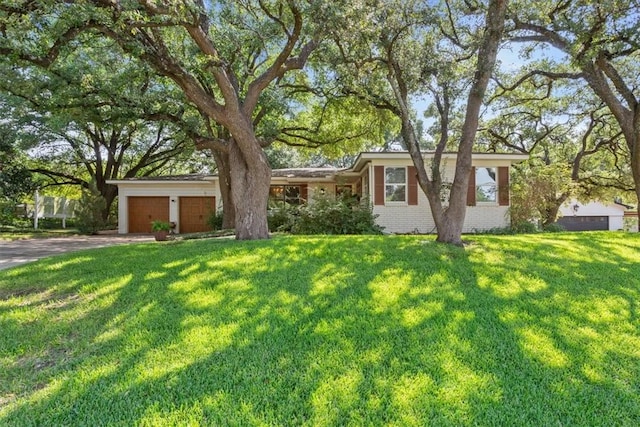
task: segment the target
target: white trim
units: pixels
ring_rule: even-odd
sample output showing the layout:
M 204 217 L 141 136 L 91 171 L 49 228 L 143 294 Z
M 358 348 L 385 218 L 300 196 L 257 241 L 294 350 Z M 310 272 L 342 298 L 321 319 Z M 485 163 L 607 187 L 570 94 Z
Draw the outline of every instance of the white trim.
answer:
M 386 206 L 407 206 L 408 204 L 408 166 L 384 166 L 384 201 Z M 404 186 L 404 200 L 390 201 L 387 200 L 387 186 L 391 186 L 393 185 L 400 185 Z M 387 177 L 387 169 L 404 169 L 404 183 L 387 183 L 386 179 Z

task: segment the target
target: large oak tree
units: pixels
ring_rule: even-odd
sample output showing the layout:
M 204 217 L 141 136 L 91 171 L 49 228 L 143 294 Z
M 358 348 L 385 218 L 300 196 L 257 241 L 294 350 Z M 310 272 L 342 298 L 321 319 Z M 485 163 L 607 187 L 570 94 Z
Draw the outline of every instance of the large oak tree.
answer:
M 98 33 L 116 42 L 123 50 L 152 67 L 157 73 L 170 79 L 182 90 L 186 98 L 205 116 L 225 128 L 231 138 L 209 138 L 218 151 L 228 155 L 233 203 L 236 215 L 236 238 L 241 239 L 256 239 L 269 237 L 266 219 L 270 169 L 263 147 L 271 142 L 258 137 L 255 130 L 255 120 L 260 117 L 260 99 L 268 88 L 294 71 L 303 68 L 309 57 L 319 43 L 324 15 L 331 12 L 324 2 L 247 0 L 243 1 L 127 2 L 94 0 L 59 2 L 47 1 L 2 7 L 3 38 L 0 53 L 7 53 L 19 58 L 32 58 L 48 63 L 54 61 L 63 47 L 75 42 L 79 34 L 85 32 Z M 24 34 L 25 21 L 34 24 L 27 32 L 36 42 L 27 43 L 23 36 L 11 37 L 15 34 Z
M 630 165 L 635 184 L 635 193 L 640 205 L 640 63 L 637 58 L 640 51 L 640 3 L 636 0 L 628 0 L 605 2 L 593 2 L 557 0 L 541 2 L 518 2 L 510 15 L 509 40 L 522 44 L 524 55 L 536 53 L 543 58 L 538 62 L 539 66 L 517 77 L 518 83 L 530 78 L 544 77 L 550 79 L 578 79 L 586 83 L 589 88 L 610 111 L 617 122 L 628 149 Z
M 618 126 L 610 111 L 578 82 L 571 79 L 558 81 L 550 80 L 543 76 L 536 76 L 506 87 L 500 78 L 491 107 L 494 116 L 484 122 L 479 134 L 478 146 L 491 151 L 516 151 L 530 156 L 529 161 L 518 165 L 514 176 L 511 214 L 512 224 L 537 219 L 545 227 L 556 221 L 562 204 L 573 197 L 588 200 L 599 197 L 610 198 L 629 191 L 631 175 L 628 164 L 628 153 Z

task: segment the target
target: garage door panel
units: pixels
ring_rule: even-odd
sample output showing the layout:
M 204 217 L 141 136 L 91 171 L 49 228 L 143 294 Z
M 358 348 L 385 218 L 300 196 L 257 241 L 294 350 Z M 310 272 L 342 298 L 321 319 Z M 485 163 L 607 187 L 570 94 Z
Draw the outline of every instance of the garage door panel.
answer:
M 609 230 L 609 216 L 569 216 L 567 217 L 563 217 L 558 220 L 558 223 L 564 227 L 568 231 L 586 231 L 605 230 Z
M 209 231 L 210 229 L 208 222 L 211 213 L 215 211 L 215 197 L 180 197 L 180 233 L 189 233 Z
M 129 233 L 152 233 L 151 222 L 155 220 L 169 221 L 169 197 L 128 197 Z

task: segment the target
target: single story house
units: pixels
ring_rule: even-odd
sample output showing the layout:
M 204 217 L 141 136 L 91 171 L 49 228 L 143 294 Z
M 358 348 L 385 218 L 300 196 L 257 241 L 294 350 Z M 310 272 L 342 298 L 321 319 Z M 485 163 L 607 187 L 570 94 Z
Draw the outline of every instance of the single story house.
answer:
M 625 212 L 630 206 L 617 202 L 610 202 L 590 201 L 585 203 L 579 202 L 576 198 L 564 203 L 559 210 L 560 216 L 557 223 L 563 226 L 567 231 L 581 231 L 604 230 L 616 231 L 624 229 L 624 220 Z
M 388 233 L 430 233 L 435 231 L 435 226 L 426 196 L 419 188 L 413 164 L 408 152 L 362 152 L 351 167 L 346 169 L 326 168 L 298 168 L 273 170 L 270 193 L 270 205 L 312 203 L 315 194 L 336 194 L 346 191 L 371 201 L 378 222 Z M 107 181 L 118 186 L 119 202 L 119 233 L 150 233 L 152 220 L 174 221 L 178 234 L 207 230 L 207 219 L 212 211 L 219 207 L 221 199 L 217 175 L 182 175 Z M 509 175 L 511 166 L 526 159 L 526 154 L 475 153 L 472 158 L 472 170 L 467 198 L 468 207 L 463 232 L 471 232 L 509 225 Z M 456 153 L 445 153 L 442 159 L 441 172 L 445 181 L 453 181 Z M 424 153 L 427 166 L 433 153 Z

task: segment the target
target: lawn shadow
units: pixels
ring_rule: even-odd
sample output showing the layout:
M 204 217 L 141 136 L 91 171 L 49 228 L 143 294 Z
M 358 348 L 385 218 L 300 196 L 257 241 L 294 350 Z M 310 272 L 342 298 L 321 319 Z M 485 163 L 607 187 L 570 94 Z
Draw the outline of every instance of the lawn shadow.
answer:
M 434 243 L 431 239 L 398 236 L 381 238 L 359 237 L 278 238 L 267 242 L 183 242 L 164 245 L 143 245 L 123 255 L 111 247 L 99 253 L 110 258 L 110 271 L 93 271 L 89 261 L 75 265 L 85 280 L 60 286 L 67 294 L 80 296 L 59 307 L 43 306 L 43 317 L 32 321 L 28 339 L 17 338 L 7 347 L 10 355 L 20 346 L 42 358 L 20 359 L 9 366 L 9 377 L 27 373 L 32 381 L 15 398 L 27 398 L 0 411 L 0 418 L 11 424 L 23 422 L 65 424 L 165 424 L 246 425 L 269 424 L 357 425 L 386 423 L 406 425 L 561 424 L 597 425 L 606 414 L 617 425 L 638 417 L 637 384 L 616 384 L 614 374 L 603 373 L 604 381 L 593 381 L 578 363 L 594 362 L 596 368 L 611 366 L 606 360 L 591 360 L 592 354 L 570 340 L 566 327 L 594 328 L 599 340 L 605 332 L 553 300 L 560 295 L 581 296 L 576 288 L 554 280 L 554 274 L 523 265 L 536 251 L 529 245 L 509 255 L 519 261 L 510 268 L 481 256 L 488 239 L 467 250 Z M 531 270 L 535 276 L 512 283 Z M 31 301 L 31 307 L 45 304 L 41 301 Z

